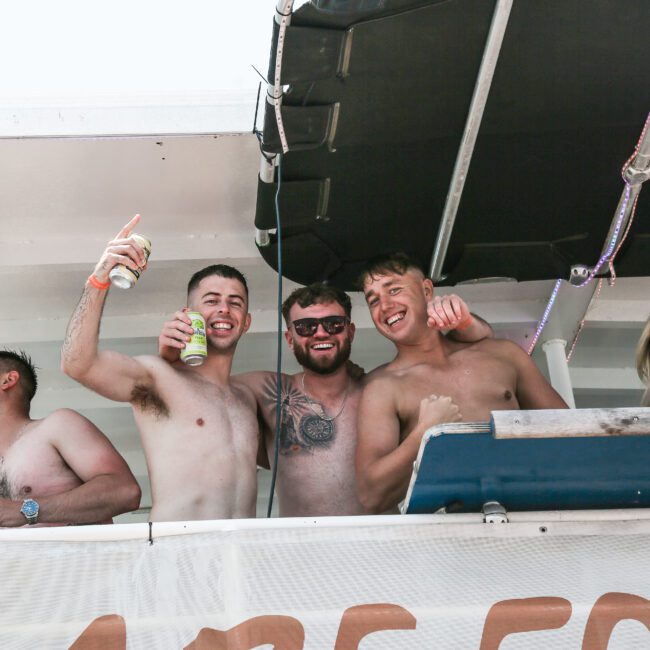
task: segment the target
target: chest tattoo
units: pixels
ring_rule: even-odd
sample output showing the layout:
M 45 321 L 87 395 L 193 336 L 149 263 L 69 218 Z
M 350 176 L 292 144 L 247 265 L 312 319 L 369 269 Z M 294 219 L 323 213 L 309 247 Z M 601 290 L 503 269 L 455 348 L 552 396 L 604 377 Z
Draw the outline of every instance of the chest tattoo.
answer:
M 323 406 L 312 398 L 311 403 L 312 409 L 307 397 L 289 382 L 282 382 L 280 426 L 280 452 L 284 455 L 290 455 L 302 452 L 310 452 L 316 449 L 330 447 L 336 437 L 336 424 L 334 420 L 328 420 L 314 412 L 314 407 L 325 413 Z M 262 391 L 263 402 L 267 411 L 275 414 L 278 391 L 276 377 L 270 377 L 265 380 Z

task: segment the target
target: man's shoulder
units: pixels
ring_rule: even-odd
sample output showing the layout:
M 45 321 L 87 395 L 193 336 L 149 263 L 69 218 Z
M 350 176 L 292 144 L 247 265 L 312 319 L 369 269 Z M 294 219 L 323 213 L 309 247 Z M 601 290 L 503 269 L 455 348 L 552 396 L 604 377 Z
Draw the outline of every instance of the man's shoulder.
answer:
M 527 356 L 526 353 L 518 344 L 511 340 L 503 338 L 491 338 L 485 339 L 470 345 L 474 346 L 478 349 L 491 353 L 508 357 L 516 357 L 523 354 Z
M 187 381 L 186 371 L 192 369 L 180 360 L 170 363 L 156 355 L 139 355 L 132 358 L 145 368 L 147 375 L 158 388 L 165 386 L 177 380 L 182 381 Z
M 66 408 L 60 408 L 52 412 L 40 420 L 40 424 L 48 426 L 64 423 L 69 424 L 76 423 L 83 424 L 90 421 L 74 409 Z
M 451 347 L 450 352 L 453 353 L 467 351 L 478 351 L 490 354 L 503 355 L 516 354 L 520 352 L 524 352 L 520 346 L 511 340 L 503 338 L 486 338 L 473 342 L 466 342 L 448 341 L 447 344 Z
M 248 384 L 242 381 L 238 381 L 236 377 L 232 377 L 230 383 L 231 389 L 234 395 L 245 402 L 250 408 L 255 409 L 257 400 L 255 392 Z
M 59 435 L 72 436 L 97 431 L 95 425 L 87 418 L 75 410 L 68 408 L 61 408 L 52 412 L 45 417 L 38 421 L 32 430 L 34 433 L 41 434 L 53 440 Z
M 385 363 L 371 371 L 364 379 L 364 390 L 375 391 L 388 390 L 397 382 L 401 374 L 399 366 L 394 362 Z
M 270 371 L 257 370 L 255 371 L 250 371 L 236 374 L 231 377 L 235 380 L 246 382 L 253 381 L 265 378 L 266 376 L 276 374 Z
M 166 369 L 174 368 L 177 363 L 183 363 L 179 361 L 172 363 L 168 362 L 156 355 L 138 355 L 133 357 L 133 359 L 147 368 L 147 369 L 155 371 L 163 371 Z
M 512 340 L 500 338 L 490 338 L 473 344 L 473 350 L 480 352 L 497 361 L 512 367 L 518 372 L 524 372 L 534 363 L 525 350 L 518 344 Z
M 245 386 L 252 390 L 257 396 L 270 388 L 274 390 L 277 383 L 277 373 L 272 371 L 250 371 L 252 372 L 241 373 L 232 376 L 231 380 L 234 385 Z M 285 373 L 281 373 L 281 381 L 286 385 L 293 381 L 292 376 Z
M 258 383 L 263 383 L 271 379 L 271 380 L 276 379 L 277 373 L 273 371 L 268 371 L 261 370 L 257 371 L 251 371 L 237 374 L 232 376 L 233 380 L 250 385 Z M 285 373 L 280 373 L 283 379 L 291 377 Z

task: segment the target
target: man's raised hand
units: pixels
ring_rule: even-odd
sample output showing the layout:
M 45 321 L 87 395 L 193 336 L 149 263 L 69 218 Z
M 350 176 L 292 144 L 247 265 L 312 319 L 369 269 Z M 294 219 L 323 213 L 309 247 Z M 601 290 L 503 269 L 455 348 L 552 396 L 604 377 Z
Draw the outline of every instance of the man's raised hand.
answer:
M 432 300 L 427 303 L 428 326 L 435 329 L 446 330 L 462 329 L 471 323 L 472 318 L 467 305 L 464 300 L 455 294 L 449 294 L 441 296 L 434 296 Z
M 186 315 L 187 308 L 175 312 L 171 320 L 165 322 L 159 337 L 159 356 L 167 362 L 172 363 L 178 360 L 180 356 L 180 350 L 182 350 L 190 339 L 194 331 L 191 325 L 191 319 Z
M 144 251 L 140 245 L 130 236 L 133 230 L 140 220 L 140 215 L 136 214 L 118 233 L 115 238 L 108 242 L 107 246 L 95 268 L 93 274 L 98 281 L 104 283 L 108 282 L 111 269 L 117 265 L 122 264 L 131 269 L 137 271 L 143 270 L 146 266 L 146 256 Z

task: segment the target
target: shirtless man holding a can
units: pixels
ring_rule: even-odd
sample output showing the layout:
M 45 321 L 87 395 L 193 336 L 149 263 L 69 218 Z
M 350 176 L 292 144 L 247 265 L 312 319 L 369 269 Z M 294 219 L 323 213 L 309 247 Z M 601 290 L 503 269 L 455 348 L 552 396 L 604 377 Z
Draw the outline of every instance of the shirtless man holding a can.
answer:
M 303 371 L 293 375 L 282 374 L 282 404 L 277 485 L 280 516 L 364 515 L 364 509 L 357 494 L 354 458 L 357 441 L 357 411 L 364 378 L 351 371 L 347 364 L 356 327 L 351 320 L 351 300 L 343 291 L 324 284 L 314 284 L 296 290 L 284 301 L 282 311 L 287 327 L 285 338 Z M 429 325 L 438 329 L 451 330 L 456 339 L 474 341 L 491 335 L 491 327 L 479 318 L 472 318 L 464 301 L 454 294 L 430 300 Z M 275 372 L 258 371 L 235 376 L 233 380 L 249 387 L 256 396 L 265 445 L 259 458 L 260 464 L 268 467 L 274 456 L 276 423 L 277 379 Z M 179 311 L 163 327 L 159 340 L 161 356 L 175 363 L 179 352 L 186 350 L 193 332 L 191 320 L 185 312 Z M 441 421 L 452 419 L 458 409 L 449 402 L 441 399 L 434 414 Z
M 84 385 L 109 399 L 131 403 L 142 441 L 152 489 L 151 521 L 189 520 L 254 517 L 257 493 L 256 462 L 259 433 L 254 395 L 246 387 L 230 383 L 230 373 L 237 342 L 250 326 L 247 284 L 240 272 L 230 266 L 214 265 L 195 273 L 188 286 L 187 304 L 191 310 L 200 312 L 205 320 L 208 352 L 205 362 L 198 366 L 189 366 L 181 362 L 170 364 L 156 356 L 131 357 L 114 351 L 98 350 L 99 327 L 109 285 L 109 273 L 118 264 L 139 272 L 146 264 L 146 253 L 131 233 L 139 220 L 137 214 L 107 246 L 87 284 L 69 323 L 62 351 L 62 370 Z

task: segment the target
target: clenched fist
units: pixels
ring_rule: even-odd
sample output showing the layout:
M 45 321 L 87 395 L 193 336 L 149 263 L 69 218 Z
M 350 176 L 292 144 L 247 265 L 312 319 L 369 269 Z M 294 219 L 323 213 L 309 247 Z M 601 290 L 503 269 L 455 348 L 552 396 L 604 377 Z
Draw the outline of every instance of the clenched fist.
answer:
M 450 396 L 443 396 L 431 395 L 420 401 L 418 420 L 418 429 L 425 430 L 437 424 L 461 421 L 462 417 L 459 407 L 452 400 Z
M 450 294 L 441 296 L 434 296 L 432 300 L 427 303 L 427 311 L 428 317 L 427 322 L 428 326 L 437 329 L 451 330 L 465 327 L 471 322 L 472 318 L 468 307 L 464 300 L 455 294 Z

